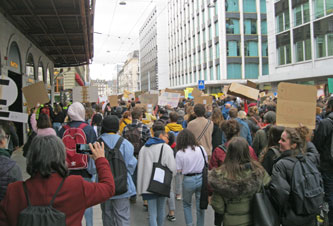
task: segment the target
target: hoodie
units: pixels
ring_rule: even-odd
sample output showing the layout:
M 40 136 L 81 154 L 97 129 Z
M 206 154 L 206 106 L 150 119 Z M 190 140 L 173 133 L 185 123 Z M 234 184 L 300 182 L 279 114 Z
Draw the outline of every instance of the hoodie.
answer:
M 171 131 L 176 132 L 182 131 L 183 129 L 182 125 L 180 124 L 175 123 L 177 122 L 171 122 L 173 123 L 168 123 L 165 127 L 165 132 L 167 132 L 167 133 Z

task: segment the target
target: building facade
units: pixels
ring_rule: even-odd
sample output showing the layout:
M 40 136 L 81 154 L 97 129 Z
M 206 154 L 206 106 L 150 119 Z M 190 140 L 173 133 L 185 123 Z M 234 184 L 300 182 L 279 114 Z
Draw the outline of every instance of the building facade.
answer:
M 333 0 L 281 0 L 277 1 L 268 1 L 267 8 L 269 35 L 268 39 L 270 64 L 270 75 L 260 77 L 260 82 L 272 83 L 274 87 L 281 81 L 306 82 L 310 82 L 313 84 L 318 84 L 327 83 L 327 78 L 333 76 Z
M 108 81 L 104 80 L 100 80 L 99 79 L 95 80 L 91 80 L 90 85 L 91 86 L 99 87 L 98 88 L 98 95 L 101 97 L 107 97 L 109 95 L 109 91 L 107 90 L 109 90 Z
M 264 75 L 268 74 L 268 50 L 267 37 L 266 4 L 266 0 L 226 0 L 222 1 L 210 0 L 189 0 L 185 1 L 173 0 L 168 0 L 169 58 L 169 66 L 170 72 L 169 83 L 170 87 L 181 88 L 192 86 L 197 86 L 199 80 L 205 80 L 206 87 L 206 91 L 211 92 L 220 91 L 223 84 L 228 84 L 232 82 L 243 82 L 243 80 L 251 79 L 257 82 L 260 75 Z
M 168 42 L 168 29 L 166 29 L 168 25 L 167 1 L 157 1 L 156 6 L 152 11 L 145 22 L 141 28 L 139 32 L 140 48 L 140 55 L 139 59 L 140 63 L 140 73 L 141 91 L 160 90 L 169 87 L 169 81 Z
M 119 80 L 119 86 L 118 88 L 120 93 L 123 93 L 125 89 L 126 90 L 132 92 L 138 91 L 140 90 L 139 71 L 139 52 L 140 51 L 136 50 L 127 55 L 128 56 L 126 62 L 125 62 L 123 67 L 123 71 L 118 78 Z

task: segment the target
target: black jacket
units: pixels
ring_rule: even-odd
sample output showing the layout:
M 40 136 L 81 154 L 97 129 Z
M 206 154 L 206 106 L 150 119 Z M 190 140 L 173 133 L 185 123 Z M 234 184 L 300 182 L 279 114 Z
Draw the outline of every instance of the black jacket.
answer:
M 320 165 L 321 170 L 326 171 L 333 171 L 333 162 L 330 157 L 331 143 L 332 136 L 333 130 L 333 112 L 330 112 L 325 119 L 321 120 L 316 131 L 315 130 L 313 142 L 317 149 L 320 155 L 321 162 Z

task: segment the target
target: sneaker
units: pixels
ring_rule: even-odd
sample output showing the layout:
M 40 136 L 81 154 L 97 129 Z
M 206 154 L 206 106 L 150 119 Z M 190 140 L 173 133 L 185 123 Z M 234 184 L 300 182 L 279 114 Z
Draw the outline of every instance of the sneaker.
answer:
M 179 194 L 180 195 L 176 195 L 176 200 L 181 201 L 182 199 L 181 195 Z
M 167 218 L 168 220 L 172 222 L 175 222 L 176 221 L 176 217 L 173 215 L 169 215 L 168 213 Z

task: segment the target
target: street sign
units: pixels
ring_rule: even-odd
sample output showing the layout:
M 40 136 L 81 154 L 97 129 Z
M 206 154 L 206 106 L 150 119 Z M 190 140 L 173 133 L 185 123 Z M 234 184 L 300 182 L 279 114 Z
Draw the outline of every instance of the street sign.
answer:
M 16 101 L 18 94 L 18 90 L 16 84 L 11 78 L 7 77 L 5 78 L 0 79 L 0 106 L 3 107 L 7 107 L 11 105 Z
M 205 88 L 204 80 L 198 80 L 198 89 L 200 90 L 204 90 Z

